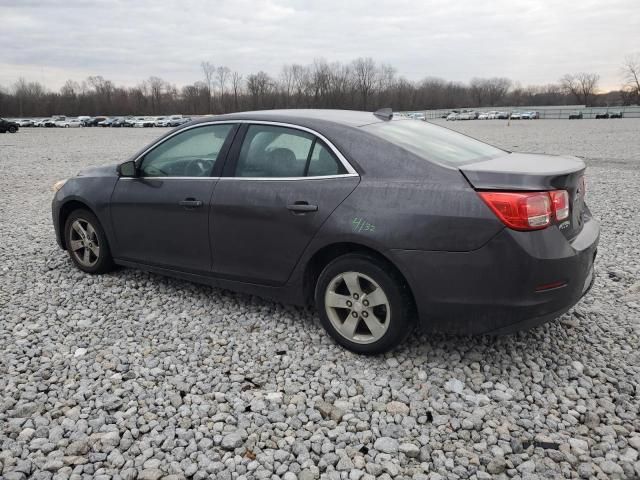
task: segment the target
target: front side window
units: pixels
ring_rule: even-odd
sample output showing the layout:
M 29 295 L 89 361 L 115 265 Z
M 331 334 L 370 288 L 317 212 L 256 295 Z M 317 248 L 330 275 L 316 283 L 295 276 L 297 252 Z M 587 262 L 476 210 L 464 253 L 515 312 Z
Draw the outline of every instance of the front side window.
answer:
M 241 148 L 236 169 L 236 176 L 241 177 L 265 178 L 272 177 L 284 178 L 314 176 L 334 175 L 346 173 L 345 168 L 319 139 L 310 133 L 292 128 L 268 125 L 251 125 L 248 129 Z
M 227 137 L 233 128 L 233 124 L 220 124 L 216 125 L 208 125 L 189 129 L 170 138 L 156 147 L 144 156 L 141 166 L 141 176 L 148 177 L 205 177 L 210 176 Z
M 503 150 L 497 148 L 446 128 L 433 125 L 423 121 L 407 120 L 394 120 L 396 121 L 374 123 L 361 128 L 413 153 L 427 160 L 451 166 L 488 159 L 504 154 Z

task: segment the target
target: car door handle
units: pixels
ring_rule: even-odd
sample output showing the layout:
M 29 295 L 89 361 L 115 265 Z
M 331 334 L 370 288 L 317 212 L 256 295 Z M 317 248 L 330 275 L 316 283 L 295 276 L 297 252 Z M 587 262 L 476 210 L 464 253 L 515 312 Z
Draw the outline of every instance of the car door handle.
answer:
M 183 200 L 178 202 L 179 205 L 187 209 L 190 209 L 199 207 L 203 205 L 203 201 L 197 200 L 193 198 L 187 198 Z
M 287 205 L 287 209 L 291 211 L 292 213 L 297 214 L 301 214 L 311 212 L 315 212 L 319 209 L 317 205 L 312 205 L 305 201 L 300 201 L 293 204 Z

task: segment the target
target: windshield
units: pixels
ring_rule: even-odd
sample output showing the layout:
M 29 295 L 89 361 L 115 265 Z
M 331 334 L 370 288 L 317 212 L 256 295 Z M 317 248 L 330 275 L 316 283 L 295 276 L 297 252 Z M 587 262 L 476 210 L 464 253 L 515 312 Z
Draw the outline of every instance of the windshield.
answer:
M 410 120 L 394 120 L 396 121 L 374 123 L 361 128 L 425 159 L 450 166 L 456 166 L 461 164 L 484 160 L 506 153 L 500 149 L 448 129 L 422 121 Z

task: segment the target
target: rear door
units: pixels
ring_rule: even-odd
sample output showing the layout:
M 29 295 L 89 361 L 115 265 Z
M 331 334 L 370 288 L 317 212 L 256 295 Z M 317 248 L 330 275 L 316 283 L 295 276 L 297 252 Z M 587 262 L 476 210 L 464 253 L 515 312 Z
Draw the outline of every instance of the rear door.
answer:
M 115 254 L 119 258 L 179 270 L 210 273 L 211 261 L 209 238 L 209 219 L 210 201 L 223 162 L 231 142 L 236 124 L 212 124 L 193 127 L 177 133 L 154 147 L 140 159 L 138 176 L 134 178 L 120 178 L 113 191 L 111 201 L 111 216 L 116 238 Z
M 312 132 L 298 127 L 259 123 L 244 126 L 230 156 L 229 176 L 223 176 L 216 187 L 212 203 L 210 227 L 214 272 L 222 277 L 257 283 L 277 285 L 286 282 L 304 250 L 322 224 L 339 204 L 353 191 L 359 181 L 359 176 L 340 154 L 328 142 Z

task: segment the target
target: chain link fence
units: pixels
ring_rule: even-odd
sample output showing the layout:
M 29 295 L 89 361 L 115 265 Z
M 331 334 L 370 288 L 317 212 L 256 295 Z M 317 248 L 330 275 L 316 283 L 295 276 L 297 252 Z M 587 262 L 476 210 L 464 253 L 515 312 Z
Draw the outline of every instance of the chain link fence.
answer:
M 459 112 L 464 111 L 472 111 L 480 113 L 487 113 L 493 111 L 497 111 L 510 113 L 515 112 L 538 112 L 540 119 L 569 119 L 569 116 L 578 112 L 582 113 L 582 119 L 595 119 L 598 115 L 622 113 L 622 118 L 640 118 L 640 106 L 636 105 L 632 106 L 606 107 L 587 107 L 583 105 L 570 105 L 566 106 L 507 106 L 501 107 L 446 109 L 399 112 L 410 116 L 422 118 L 429 120 L 444 118 L 449 114 L 455 111 Z

